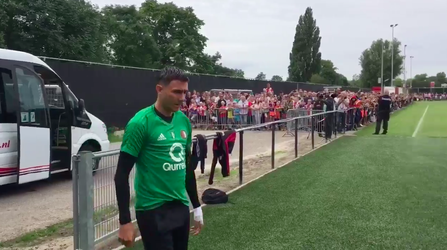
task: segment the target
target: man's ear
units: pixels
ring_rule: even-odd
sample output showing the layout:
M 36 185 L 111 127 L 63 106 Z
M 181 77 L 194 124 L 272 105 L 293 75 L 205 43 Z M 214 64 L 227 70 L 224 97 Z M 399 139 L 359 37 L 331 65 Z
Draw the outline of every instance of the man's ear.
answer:
M 161 84 L 157 84 L 156 86 L 156 90 L 158 94 L 159 93 L 163 90 L 163 86 Z

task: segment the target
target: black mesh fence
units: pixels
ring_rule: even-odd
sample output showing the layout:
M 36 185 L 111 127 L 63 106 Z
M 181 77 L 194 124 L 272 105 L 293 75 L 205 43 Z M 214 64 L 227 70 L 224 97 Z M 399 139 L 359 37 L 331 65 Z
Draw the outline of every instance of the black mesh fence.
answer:
M 129 68 L 127 67 L 119 67 L 51 59 L 44 60 L 50 67 L 54 69 L 75 94 L 77 97 L 85 100 L 87 110 L 102 120 L 108 126 L 124 127 L 128 121 L 137 111 L 154 103 L 156 99 L 155 82 L 158 72 L 157 70 Z M 206 75 L 190 75 L 189 89 L 201 92 L 213 89 L 249 89 L 256 93 L 260 93 L 265 87 L 267 83 L 271 83 L 271 87 L 275 90 L 275 93 L 288 93 L 298 88 L 308 91 L 322 91 L 325 85 L 312 84 L 308 83 L 263 81 Z M 343 87 L 344 90 L 358 91 L 360 88 Z

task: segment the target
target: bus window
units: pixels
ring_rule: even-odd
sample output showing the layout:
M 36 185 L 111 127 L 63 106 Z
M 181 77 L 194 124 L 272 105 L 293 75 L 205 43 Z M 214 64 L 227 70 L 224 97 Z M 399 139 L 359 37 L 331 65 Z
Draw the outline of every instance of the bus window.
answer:
M 49 108 L 55 109 L 63 109 L 65 108 L 63 95 L 61 87 L 63 83 L 55 73 L 48 69 L 44 67 L 39 65 L 35 65 L 34 68 L 35 72 L 44 80 L 45 87 L 45 91 L 49 106 Z
M 22 119 L 22 123 L 25 123 L 46 127 L 48 126 L 47 116 L 47 112 L 43 93 L 42 88 L 42 82 L 40 78 L 36 76 L 33 72 L 25 68 L 20 68 L 16 67 L 15 70 L 17 78 L 19 96 L 20 100 L 20 110 L 21 114 L 29 113 L 26 115 L 26 119 Z
M 12 72 L 8 69 L 4 69 L 0 68 L 0 72 L 1 78 L 0 77 L 1 86 L 0 84 L 1 100 L 1 123 L 17 123 L 17 108 L 18 100 L 16 97 L 15 91 L 13 87 Z

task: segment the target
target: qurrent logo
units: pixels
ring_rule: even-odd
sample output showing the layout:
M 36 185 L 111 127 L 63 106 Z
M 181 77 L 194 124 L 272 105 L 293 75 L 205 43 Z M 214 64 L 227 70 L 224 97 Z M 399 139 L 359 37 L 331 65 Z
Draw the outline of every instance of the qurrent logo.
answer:
M 171 146 L 169 154 L 173 162 L 177 162 L 173 164 L 169 163 L 164 163 L 163 166 L 164 171 L 174 171 L 183 170 L 186 168 L 185 159 L 185 150 L 182 144 L 180 143 L 175 143 Z

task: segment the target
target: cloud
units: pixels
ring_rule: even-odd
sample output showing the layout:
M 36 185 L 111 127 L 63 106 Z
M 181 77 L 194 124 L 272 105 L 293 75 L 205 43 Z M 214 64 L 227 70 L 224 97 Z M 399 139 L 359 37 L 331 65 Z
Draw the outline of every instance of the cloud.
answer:
M 332 60 L 339 71 L 350 79 L 352 75 L 360 73 L 359 57 L 363 50 L 369 47 L 372 41 L 380 38 L 391 39 L 391 29 L 389 25 L 393 23 L 399 24 L 395 29 L 395 37 L 407 45 L 407 55 L 414 55 L 412 74 L 425 73 L 433 75 L 441 71 L 447 71 L 447 34 L 443 32 L 447 21 L 447 16 L 444 12 L 447 8 L 447 1 L 435 0 L 420 1 L 416 0 L 339 0 L 335 1 L 323 0 L 305 0 L 301 1 L 287 0 L 244 0 L 172 0 L 176 4 L 183 7 L 189 6 L 193 7 L 197 16 L 206 23 L 201 32 L 210 39 L 205 52 L 213 54 L 218 50 L 222 55 L 222 61 L 225 66 L 232 67 L 242 67 L 248 77 L 254 77 L 261 71 L 265 73 L 268 78 L 276 74 L 287 78 L 287 69 L 296 26 L 299 16 L 303 14 L 307 6 L 312 8 L 322 36 L 322 43 L 320 49 L 323 59 Z M 143 0 L 91 0 L 101 7 L 107 4 L 135 4 L 139 6 Z M 409 77 L 409 60 L 407 60 L 407 77 Z

